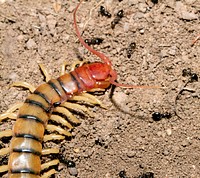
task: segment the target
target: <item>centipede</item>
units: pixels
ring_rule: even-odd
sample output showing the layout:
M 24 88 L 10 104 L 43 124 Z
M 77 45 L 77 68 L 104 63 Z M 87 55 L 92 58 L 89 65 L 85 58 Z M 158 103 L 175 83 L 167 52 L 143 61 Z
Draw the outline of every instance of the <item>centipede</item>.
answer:
M 74 28 L 77 36 L 81 44 L 90 52 L 100 58 L 103 62 L 84 63 L 74 69 L 70 72 L 66 73 L 55 79 L 50 79 L 35 89 L 26 83 L 19 83 L 15 85 L 27 87 L 31 92 L 22 104 L 18 104 L 11 108 L 0 116 L 0 122 L 6 119 L 16 119 L 14 124 L 12 130 L 7 130 L 0 132 L 0 138 L 10 136 L 12 137 L 8 148 L 2 148 L 0 151 L 0 155 L 9 155 L 8 160 L 8 164 L 0 166 L 0 172 L 8 172 L 8 178 L 46 178 L 56 173 L 55 169 L 51 169 L 43 174 L 40 172 L 51 166 L 59 164 L 59 160 L 56 159 L 46 163 L 41 164 L 41 155 L 45 155 L 59 152 L 59 150 L 54 148 L 44 149 L 42 147 L 42 143 L 49 140 L 61 139 L 65 139 L 65 136 L 71 137 L 71 132 L 54 125 L 48 124 L 48 120 L 52 120 L 58 122 L 70 129 L 73 127 L 72 123 L 77 125 L 80 121 L 69 112 L 66 108 L 77 108 L 89 112 L 87 108 L 77 104 L 67 102 L 70 100 L 81 100 L 95 104 L 100 104 L 99 100 L 92 95 L 86 92 L 104 90 L 111 85 L 127 88 L 160 88 L 155 86 L 137 86 L 117 83 L 117 73 L 113 68 L 110 59 L 102 53 L 95 50 L 85 43 L 78 28 L 76 16 L 79 7 L 82 1 L 81 0 L 74 10 L 73 15 Z M 53 113 L 55 112 L 59 112 L 66 115 L 69 118 L 70 122 L 62 117 Z M 56 131 L 60 134 L 54 134 L 46 135 L 44 134 L 45 130 Z M 46 73 L 41 64 L 41 69 Z M 17 115 L 13 112 L 18 110 Z

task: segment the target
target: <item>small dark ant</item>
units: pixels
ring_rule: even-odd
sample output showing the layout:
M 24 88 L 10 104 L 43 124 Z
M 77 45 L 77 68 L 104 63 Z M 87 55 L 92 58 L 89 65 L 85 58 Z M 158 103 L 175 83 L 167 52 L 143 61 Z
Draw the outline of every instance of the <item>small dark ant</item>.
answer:
M 172 113 L 167 113 L 167 112 L 163 114 L 162 114 L 158 112 L 154 112 L 152 115 L 152 119 L 155 121 L 159 121 L 163 118 L 167 118 L 168 119 L 172 117 L 171 114 Z
M 125 170 L 123 170 L 119 172 L 119 177 L 122 178 L 127 178 Z
M 100 11 L 99 11 L 102 16 L 107 16 L 105 17 L 111 18 L 111 14 L 102 6 L 100 6 Z
M 134 52 L 132 51 L 136 48 L 136 44 L 137 43 L 134 42 L 130 43 L 127 49 L 127 57 L 130 58 L 131 58 L 132 53 Z
M 90 39 L 85 39 L 85 43 L 87 43 L 89 45 L 98 45 L 102 43 L 103 41 L 103 39 L 101 38 L 94 38 Z
M 117 13 L 115 18 L 111 23 L 111 28 L 114 29 L 116 24 L 118 24 L 122 17 L 124 17 L 124 11 L 123 10 L 119 10 L 121 11 L 117 11 L 119 12 Z
M 158 2 L 158 0 L 151 0 L 152 3 L 157 4 Z
M 182 76 L 186 77 L 184 76 L 190 76 L 190 81 L 188 82 L 190 82 L 198 81 L 198 75 L 196 73 L 192 73 L 191 69 L 189 68 L 185 69 L 183 69 L 182 72 Z
M 154 178 L 154 173 L 150 172 L 147 172 L 143 174 L 138 177 L 139 178 Z

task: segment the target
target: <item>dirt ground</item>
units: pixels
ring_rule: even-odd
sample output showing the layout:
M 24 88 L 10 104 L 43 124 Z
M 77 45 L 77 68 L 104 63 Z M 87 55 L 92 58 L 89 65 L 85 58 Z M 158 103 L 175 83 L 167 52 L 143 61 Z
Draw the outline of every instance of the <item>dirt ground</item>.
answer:
M 77 15 L 78 25 L 84 39 L 90 39 L 96 37 L 104 39 L 101 44 L 92 46 L 97 50 L 109 56 L 114 68 L 118 74 L 118 82 L 128 84 L 138 85 L 159 86 L 164 87 L 157 89 L 125 89 L 116 87 L 112 96 L 110 98 L 111 89 L 107 90 L 104 94 L 96 96 L 108 109 L 104 109 L 98 106 L 86 106 L 94 113 L 94 117 L 90 117 L 86 114 L 82 115 L 75 115 L 81 120 L 81 124 L 72 131 L 73 136 L 71 140 L 64 140 L 60 142 L 53 142 L 45 143 L 43 147 L 55 147 L 60 149 L 62 157 L 75 162 L 79 178 L 120 178 L 119 172 L 124 170 L 127 175 L 121 175 L 121 178 L 136 178 L 147 172 L 153 172 L 155 178 L 200 178 L 200 88 L 199 81 L 188 82 L 192 76 L 182 76 L 182 70 L 190 68 L 193 73 L 200 75 L 200 39 L 192 46 L 192 42 L 200 33 L 200 0 L 184 0 L 180 1 L 170 0 L 166 2 L 162 0 L 155 1 L 145 0 L 108 0 L 96 1 L 92 0 L 82 3 Z M 43 63 L 54 78 L 60 76 L 60 67 L 65 61 L 71 64 L 80 57 L 91 62 L 101 60 L 89 52 L 78 42 L 73 25 L 73 11 L 77 4 L 77 0 L 70 1 L 8 0 L 0 4 L 0 113 L 4 112 L 11 106 L 17 102 L 24 101 L 29 92 L 20 88 L 9 87 L 15 81 L 25 81 L 37 86 L 44 82 L 44 78 L 39 69 L 38 63 Z M 75 177 L 69 174 L 69 170 L 64 162 L 54 169 L 58 171 L 53 177 L 60 178 L 67 177 L 71 178 Z M 153 121 L 152 116 L 153 112 L 171 113 L 171 118 L 164 118 L 159 121 Z M 124 15 L 112 30 L 111 24 L 119 10 L 124 10 Z M 1 131 L 12 127 L 14 121 L 4 121 L 0 126 Z M 112 14 L 111 18 L 99 14 L 100 4 Z M 127 49 L 131 43 L 136 43 L 136 48 L 127 57 Z M 1 139 L 0 143 L 1 147 L 7 147 L 9 142 Z M 7 157 L 1 157 L 1 163 L 6 163 Z M 48 160 L 45 156 L 43 162 Z

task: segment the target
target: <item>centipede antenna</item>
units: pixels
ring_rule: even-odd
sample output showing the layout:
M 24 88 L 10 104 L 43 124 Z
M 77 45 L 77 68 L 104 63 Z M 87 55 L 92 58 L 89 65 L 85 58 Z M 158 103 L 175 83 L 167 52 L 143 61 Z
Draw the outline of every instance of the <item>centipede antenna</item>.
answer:
M 111 66 L 111 62 L 107 56 L 106 56 L 102 53 L 95 50 L 85 43 L 82 37 L 81 36 L 80 32 L 77 25 L 76 14 L 77 11 L 82 1 L 81 0 L 75 9 L 73 14 L 74 24 L 75 29 L 76 33 L 77 36 L 81 44 L 92 53 L 97 56 L 107 64 L 110 66 Z

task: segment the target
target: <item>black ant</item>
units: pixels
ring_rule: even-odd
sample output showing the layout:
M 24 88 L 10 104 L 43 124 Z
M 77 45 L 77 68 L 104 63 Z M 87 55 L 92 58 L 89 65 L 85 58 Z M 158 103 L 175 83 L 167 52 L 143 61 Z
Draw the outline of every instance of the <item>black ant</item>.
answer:
M 130 43 L 127 49 L 127 57 L 130 58 L 131 58 L 132 53 L 134 52 L 132 51 L 136 48 L 136 44 L 137 43 L 134 42 Z
M 139 178 L 154 178 L 154 173 L 150 172 L 147 172 L 143 174 L 138 177 Z
M 111 23 L 111 28 L 114 29 L 116 24 L 118 24 L 122 17 L 124 17 L 124 11 L 123 10 L 119 10 L 121 11 L 117 11 L 119 12 L 117 13 L 115 18 Z
M 125 170 L 123 170 L 119 172 L 119 177 L 122 178 L 127 178 Z
M 90 39 L 85 39 L 85 43 L 87 43 L 89 45 L 98 45 L 102 43 L 103 41 L 103 39 L 101 38 L 94 38 Z
M 151 0 L 152 3 L 157 4 L 158 2 L 158 0 Z
M 163 118 L 167 118 L 168 119 L 172 117 L 171 114 L 172 113 L 167 113 L 167 112 L 162 114 L 159 112 L 154 112 L 152 115 L 153 120 L 155 121 L 159 121 Z
M 107 16 L 105 17 L 111 18 L 111 14 L 102 6 L 100 6 L 100 11 L 99 11 L 102 16 Z
M 185 69 L 183 69 L 182 72 L 182 76 L 186 77 L 184 76 L 190 76 L 190 82 L 198 81 L 198 75 L 196 73 L 192 73 L 191 69 L 189 68 Z

